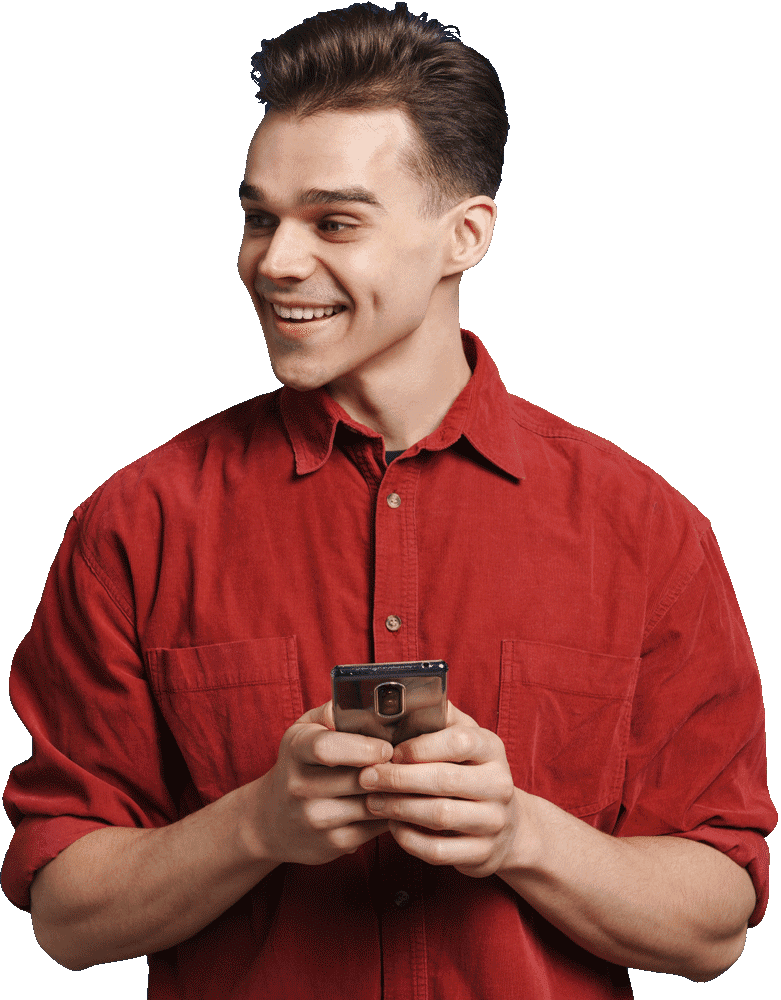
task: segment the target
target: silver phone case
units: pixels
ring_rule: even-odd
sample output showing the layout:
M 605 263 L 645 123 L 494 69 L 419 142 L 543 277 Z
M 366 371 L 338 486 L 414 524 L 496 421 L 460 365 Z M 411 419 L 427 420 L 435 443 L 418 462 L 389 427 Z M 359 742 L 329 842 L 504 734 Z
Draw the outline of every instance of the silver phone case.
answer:
M 447 665 L 442 659 L 374 664 L 337 665 L 331 672 L 335 726 L 337 730 L 383 739 L 394 745 L 424 733 L 437 731 L 445 727 L 447 710 Z

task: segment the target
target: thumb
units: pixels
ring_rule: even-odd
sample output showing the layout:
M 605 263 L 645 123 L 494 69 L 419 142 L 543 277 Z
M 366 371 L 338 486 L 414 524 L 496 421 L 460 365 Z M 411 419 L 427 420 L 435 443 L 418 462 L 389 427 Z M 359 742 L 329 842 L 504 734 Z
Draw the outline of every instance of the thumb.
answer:
M 332 702 L 329 701 L 318 707 L 309 710 L 297 720 L 297 724 L 316 724 L 333 731 L 335 727 Z

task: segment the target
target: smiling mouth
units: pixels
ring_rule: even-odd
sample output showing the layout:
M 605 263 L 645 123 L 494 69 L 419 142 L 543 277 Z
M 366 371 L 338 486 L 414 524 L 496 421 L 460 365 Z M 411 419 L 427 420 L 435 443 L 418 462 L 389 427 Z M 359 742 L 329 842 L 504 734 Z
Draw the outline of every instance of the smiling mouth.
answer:
M 301 323 L 327 318 L 346 310 L 346 306 L 337 304 L 328 306 L 295 306 L 287 307 L 272 302 L 271 305 L 276 316 L 286 322 Z

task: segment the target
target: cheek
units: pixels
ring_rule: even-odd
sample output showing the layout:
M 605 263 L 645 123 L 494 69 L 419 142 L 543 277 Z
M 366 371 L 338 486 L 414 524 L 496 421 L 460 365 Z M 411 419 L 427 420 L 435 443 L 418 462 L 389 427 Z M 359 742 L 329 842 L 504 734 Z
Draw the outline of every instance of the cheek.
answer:
M 249 287 L 252 285 L 257 271 L 257 263 L 256 256 L 246 244 L 242 242 L 239 252 L 237 264 L 239 274 L 243 283 Z
M 405 303 L 406 310 L 411 314 L 424 314 L 428 308 L 432 293 L 441 279 L 441 273 L 438 269 L 436 260 L 429 247 L 422 248 L 417 244 L 409 248 L 397 261 L 393 286 L 397 297 Z
M 398 247 L 395 255 L 396 267 L 399 273 L 405 276 L 408 288 L 415 288 L 427 295 L 437 283 L 442 274 L 441 261 L 441 250 L 435 234 L 419 235 Z
M 364 298 L 375 311 L 416 311 L 421 303 L 426 304 L 440 277 L 429 248 L 415 245 L 398 246 L 384 255 L 370 254 L 354 259 L 350 268 L 351 282 L 355 295 Z

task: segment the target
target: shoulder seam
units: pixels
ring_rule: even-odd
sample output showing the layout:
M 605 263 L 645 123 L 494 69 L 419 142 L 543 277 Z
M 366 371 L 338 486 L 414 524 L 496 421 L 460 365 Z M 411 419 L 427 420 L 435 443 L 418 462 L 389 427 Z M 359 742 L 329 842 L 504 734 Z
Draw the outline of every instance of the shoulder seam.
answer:
M 585 429 L 562 421 L 563 426 L 559 429 L 521 420 L 517 413 L 513 413 L 512 418 L 516 423 L 521 428 L 546 438 L 567 439 L 591 445 L 601 452 L 608 454 L 614 451 L 636 463 L 642 465 L 643 463 L 611 441 Z
M 709 525 L 707 519 L 695 505 L 656 470 L 614 442 L 591 431 L 563 421 L 561 428 L 545 427 L 531 421 L 527 423 L 522 421 L 517 414 L 513 413 L 512 418 L 521 429 L 548 439 L 569 440 L 589 447 L 617 461 L 622 461 L 636 474 L 650 478 L 654 482 L 678 497 L 701 518 Z

